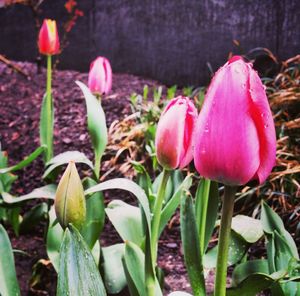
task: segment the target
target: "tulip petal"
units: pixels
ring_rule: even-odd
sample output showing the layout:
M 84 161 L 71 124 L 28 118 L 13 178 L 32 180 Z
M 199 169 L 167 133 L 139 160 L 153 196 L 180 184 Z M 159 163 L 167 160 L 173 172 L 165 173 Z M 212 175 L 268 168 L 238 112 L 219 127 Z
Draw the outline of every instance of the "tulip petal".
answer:
M 248 72 L 247 65 L 241 60 L 236 60 L 231 63 L 228 63 L 217 72 L 207 92 L 204 104 L 198 119 L 195 139 L 196 143 L 195 150 L 195 164 L 199 173 L 208 178 L 230 185 L 238 185 L 247 183 L 253 177 L 259 166 L 260 161 L 259 154 L 259 144 L 256 126 L 250 114 L 250 96 L 246 86 L 248 82 Z
M 275 164 L 276 158 L 276 134 L 272 114 L 269 105 L 265 90 L 260 79 L 258 75 L 254 70 L 250 69 L 249 79 L 251 103 L 251 114 L 255 123 L 259 139 L 260 150 L 259 148 L 260 160 L 260 164 L 258 169 L 253 179 L 258 179 L 260 184 L 264 182 L 269 175 L 272 169 Z M 247 66 L 251 67 L 250 65 Z
M 156 134 L 156 146 L 157 156 L 160 164 L 169 169 L 174 169 L 178 167 L 180 162 L 181 151 L 183 150 L 183 145 L 184 131 L 186 112 L 187 108 L 186 104 L 174 104 L 171 101 L 172 108 L 169 112 L 165 112 L 171 107 L 169 105 L 162 115 L 158 124 Z

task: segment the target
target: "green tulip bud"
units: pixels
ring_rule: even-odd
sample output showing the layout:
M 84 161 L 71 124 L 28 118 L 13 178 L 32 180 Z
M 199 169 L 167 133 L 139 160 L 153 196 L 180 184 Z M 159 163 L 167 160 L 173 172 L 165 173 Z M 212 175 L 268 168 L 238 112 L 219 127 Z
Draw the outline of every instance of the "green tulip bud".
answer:
M 58 185 L 55 198 L 55 210 L 57 218 L 60 224 L 64 229 L 71 223 L 79 230 L 85 222 L 86 214 L 86 203 L 84 194 L 84 190 L 75 164 L 72 160 L 68 166 L 63 175 Z

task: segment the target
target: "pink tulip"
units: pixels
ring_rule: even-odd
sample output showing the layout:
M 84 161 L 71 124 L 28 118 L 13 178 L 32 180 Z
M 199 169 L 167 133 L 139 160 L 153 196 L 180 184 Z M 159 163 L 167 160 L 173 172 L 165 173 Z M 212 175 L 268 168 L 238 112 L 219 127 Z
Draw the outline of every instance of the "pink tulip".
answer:
M 99 57 L 91 63 L 88 80 L 88 85 L 91 91 L 94 93 L 102 95 L 102 94 L 106 94 L 111 90 L 112 84 L 112 71 L 111 66 L 108 59 L 107 59 L 103 57 Z
M 179 97 L 172 99 L 168 104 L 163 112 L 159 121 L 156 133 L 156 148 L 158 161 L 164 168 L 170 169 L 183 168 L 189 164 L 193 157 L 193 141 L 197 115 L 197 111 L 192 101 L 188 98 L 179 96 Z
M 39 49 L 40 53 L 44 54 L 45 55 L 51 55 L 58 54 L 60 50 L 60 46 L 58 34 L 57 29 L 56 22 L 55 20 L 45 19 L 39 33 L 38 44 Z
M 241 57 L 234 56 L 216 73 L 208 89 L 202 109 L 198 118 L 195 136 L 195 151 L 194 156 L 196 169 L 202 175 L 207 178 L 221 182 L 228 185 L 241 185 L 253 180 L 260 184 L 264 182 L 270 173 L 275 163 L 276 155 L 276 137 L 274 124 L 264 87 L 257 73 L 253 69 L 251 64 L 245 63 Z

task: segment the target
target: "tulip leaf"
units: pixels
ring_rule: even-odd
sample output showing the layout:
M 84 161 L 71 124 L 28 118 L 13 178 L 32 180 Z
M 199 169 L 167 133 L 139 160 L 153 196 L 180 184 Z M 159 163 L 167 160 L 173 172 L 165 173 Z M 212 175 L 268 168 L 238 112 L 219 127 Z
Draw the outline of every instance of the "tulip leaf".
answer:
M 42 202 L 42 203 L 35 206 L 25 213 L 21 222 L 19 226 L 19 232 L 22 233 L 27 233 L 33 229 L 40 221 L 45 220 L 48 216 L 48 204 L 44 202 Z
M 95 156 L 95 173 L 97 177 L 99 177 L 100 169 L 100 165 L 101 159 L 106 147 L 108 139 L 107 131 L 105 114 L 101 105 L 100 101 L 94 96 L 86 85 L 79 81 L 76 81 L 76 83 L 80 88 L 85 98 L 87 109 L 87 113 L 88 129 L 91 139 L 94 150 Z
M 229 244 L 228 265 L 229 266 L 233 265 L 237 263 L 243 258 L 247 251 L 249 247 L 249 244 L 240 236 L 233 231 L 231 231 L 230 243 Z M 204 256 L 203 263 L 206 269 L 207 268 L 214 268 L 216 267 L 217 255 L 218 246 L 216 246 L 211 249 L 207 251 L 207 252 Z
M 74 296 L 89 295 L 96 295 L 103 296 L 107 295 L 98 268 L 89 248 L 77 229 L 70 224 L 66 230 L 65 229 L 63 240 L 60 251 L 60 258 L 58 279 L 57 292 L 58 296 L 70 295 Z
M 46 93 L 43 97 L 40 116 L 40 141 L 41 145 L 46 146 L 44 157 L 45 162 L 46 162 L 53 157 L 53 139 L 54 119 L 53 98 L 51 93 Z
M 192 184 L 192 175 L 188 175 L 182 182 L 178 188 L 177 186 L 177 189 L 164 207 L 161 213 L 160 224 L 159 231 L 159 235 L 161 234 L 169 220 L 175 212 L 180 203 L 181 197 L 184 191 L 189 189 Z
M 56 190 L 56 185 L 52 184 L 48 184 L 50 185 L 46 185 L 39 188 L 34 189 L 31 193 L 27 194 L 17 197 L 13 196 L 6 192 L 2 193 L 3 200 L 7 203 L 11 204 L 15 203 L 19 203 L 27 200 L 34 199 L 38 199 L 42 198 L 47 199 L 53 199 L 54 201 Z
M 191 294 L 184 292 L 180 291 L 177 291 L 173 292 L 167 295 L 170 296 L 193 296 Z
M 166 202 L 171 198 L 173 190 L 172 178 L 169 178 L 167 184 L 165 191 L 164 201 Z M 152 186 L 153 188 L 153 193 L 156 194 L 158 193 L 159 185 L 160 185 L 162 180 L 163 172 L 161 172 L 155 179 Z
M 86 219 L 84 224 L 80 232 L 88 246 L 92 249 L 99 237 L 103 229 L 105 218 L 105 213 L 104 198 L 102 192 L 95 192 L 92 197 L 86 199 Z M 85 178 L 83 181 L 83 186 L 85 190 L 97 184 L 93 179 L 89 178 Z
M 145 274 L 145 264 L 147 260 L 147 253 L 145 257 L 145 255 L 139 247 L 135 244 L 131 242 L 127 241 L 125 244 L 125 252 L 123 261 L 125 273 L 127 280 L 129 289 L 132 295 L 142 296 L 146 295 Z M 155 296 L 161 296 L 163 295 L 158 281 L 159 280 L 155 279 Z M 147 268 L 146 271 L 147 273 Z
M 248 296 L 252 296 L 266 289 L 270 288 L 286 275 L 284 271 L 280 271 L 270 275 L 262 273 L 257 273 L 251 274 L 244 279 L 244 280 L 240 282 L 238 286 L 227 289 L 226 296 L 241 296 L 239 295 Z M 277 291 L 277 296 L 283 296 L 285 295 L 278 290 Z
M 234 217 L 233 216 L 232 222 L 231 229 L 244 238 L 244 240 L 248 242 L 249 243 L 255 243 L 264 235 L 262 226 L 261 221 L 244 215 L 238 215 Z
M 76 163 L 81 163 L 85 164 L 93 170 L 94 168 L 92 162 L 82 153 L 78 151 L 67 151 L 57 155 L 48 162 L 46 164 L 47 168 L 42 177 L 43 178 L 47 178 L 51 177 L 51 174 L 58 168 L 63 165 L 65 165 L 72 161 Z
M 195 208 L 195 212 L 197 224 L 200 245 L 202 254 L 204 254 L 207 248 L 210 239 L 212 235 L 217 217 L 219 205 L 219 198 L 218 183 L 207 179 L 202 179 L 199 183 L 196 194 Z
M 122 263 L 122 257 L 124 256 L 125 246 L 122 242 L 122 244 L 117 244 L 107 247 L 102 247 L 102 268 L 104 276 L 104 281 L 107 292 L 111 294 L 116 294 L 125 288 L 126 284 L 126 279 Z
M 109 219 L 112 223 L 119 234 L 124 241 L 130 241 L 140 246 L 144 240 L 144 236 L 142 226 L 142 220 L 140 208 L 133 206 L 129 205 L 121 200 L 114 200 L 109 203 L 105 211 Z
M 7 296 L 16 296 L 21 295 L 16 275 L 13 253 L 10 241 L 8 236 L 3 226 L 0 223 L 0 295 Z
M 0 168 L 0 174 L 4 174 L 10 172 L 16 171 L 21 169 L 25 167 L 31 163 L 34 160 L 43 152 L 46 150 L 46 146 L 44 145 L 43 145 L 39 147 L 32 153 L 23 160 L 21 161 L 17 164 L 13 166 L 4 168 Z
M 202 262 L 202 256 L 200 248 L 197 225 L 193 201 L 191 195 L 186 195 L 182 198 L 181 207 L 180 219 L 181 229 L 181 235 L 183 247 L 185 265 L 187 269 L 192 289 L 195 295 L 206 295 L 205 288 L 205 284 L 203 267 Z
M 297 247 L 292 237 L 288 231 L 287 232 L 282 221 L 278 214 L 273 211 L 265 202 L 262 202 L 261 216 L 261 220 L 264 232 L 267 234 L 272 234 L 276 230 L 284 239 L 288 245 L 292 253 L 294 258 L 299 259 L 298 250 L 297 252 Z
M 268 274 L 269 274 L 269 270 L 268 261 L 265 259 L 256 259 L 258 260 L 253 260 L 241 263 L 235 267 L 235 268 L 232 275 L 232 282 L 234 286 L 236 286 L 244 280 L 250 275 L 255 273 Z
M 59 257 L 61 244 L 63 240 L 64 231 L 60 225 L 57 221 L 54 206 L 52 206 L 49 212 L 49 224 L 48 228 L 46 246 L 47 254 L 54 268 L 58 273 L 59 270 Z M 100 258 L 100 247 L 99 242 L 95 242 L 93 246 L 92 253 L 96 262 L 98 263 Z

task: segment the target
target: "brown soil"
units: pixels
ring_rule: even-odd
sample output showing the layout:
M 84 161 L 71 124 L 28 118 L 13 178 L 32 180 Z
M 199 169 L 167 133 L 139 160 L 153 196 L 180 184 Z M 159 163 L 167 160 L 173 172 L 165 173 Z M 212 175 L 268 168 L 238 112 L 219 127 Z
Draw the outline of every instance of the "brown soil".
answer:
M 39 144 L 39 117 L 41 104 L 45 83 L 45 69 L 41 69 L 39 74 L 36 65 L 29 63 L 17 63 L 28 76 L 30 80 L 15 72 L 4 64 L 0 64 L 0 138 L 2 149 L 8 152 L 10 165 L 15 164 L 33 151 Z M 55 154 L 70 150 L 77 150 L 83 152 L 92 160 L 91 144 L 86 129 L 86 108 L 83 96 L 74 81 L 78 80 L 87 83 L 87 74 L 73 71 L 55 71 L 53 82 L 53 91 L 55 111 L 55 125 L 54 144 Z M 40 277 L 34 277 L 39 281 L 33 288 L 30 284 L 34 265 L 41 259 L 47 259 L 44 236 L 46 227 L 43 223 L 35 227 L 34 232 L 16 237 L 11 229 L 7 227 L 12 242 L 13 248 L 24 252 L 15 252 L 15 259 L 18 279 L 20 284 L 22 295 L 55 295 L 56 283 L 56 275 L 54 269 L 47 263 L 38 269 Z M 177 290 L 190 291 L 190 286 L 188 282 L 180 248 L 180 233 L 178 223 L 174 223 L 172 228 L 165 231 L 160 242 L 159 264 L 165 271 L 166 292 Z M 108 127 L 115 119 L 120 119 L 130 113 L 130 107 L 129 98 L 132 92 L 142 93 L 143 85 L 156 86 L 158 82 L 125 74 L 114 74 L 113 79 L 113 88 L 110 95 L 104 97 L 102 103 L 106 115 Z M 43 171 L 43 165 L 41 157 L 26 168 L 16 173 L 19 177 L 13 188 L 13 193 L 18 194 L 27 193 L 43 184 L 40 177 Z M 111 224 L 107 223 L 100 240 L 102 245 L 110 245 L 121 241 Z M 114 192 L 105 195 L 106 203 L 113 198 Z M 120 198 L 135 201 L 131 198 L 122 193 Z M 23 212 L 35 203 L 26 203 Z M 129 295 L 125 291 L 122 295 Z

